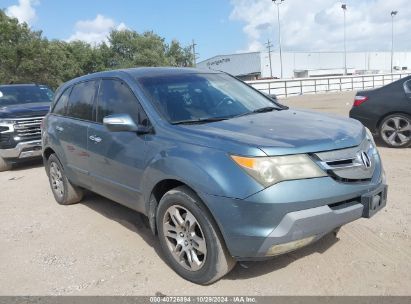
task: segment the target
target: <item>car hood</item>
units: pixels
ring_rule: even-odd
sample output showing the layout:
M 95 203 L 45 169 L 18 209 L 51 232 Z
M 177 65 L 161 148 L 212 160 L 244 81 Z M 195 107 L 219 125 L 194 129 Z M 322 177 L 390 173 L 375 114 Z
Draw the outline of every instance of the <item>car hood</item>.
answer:
M 30 117 L 34 117 L 39 116 L 37 117 L 45 116 L 49 110 L 50 106 L 50 102 L 37 102 L 39 103 L 16 104 L 17 105 L 0 106 L 0 119 L 21 118 Z
M 260 148 L 266 155 L 279 155 L 325 151 L 345 148 L 359 145 L 365 136 L 365 130 L 361 123 L 352 119 L 322 114 L 305 110 L 290 109 L 288 110 L 276 111 L 245 116 L 212 123 L 197 125 L 186 125 L 182 126 L 186 131 L 204 135 L 213 139 L 209 142 L 213 142 L 215 146 L 225 145 L 224 142 L 228 142 L 256 147 Z M 234 154 L 235 151 L 228 151 Z

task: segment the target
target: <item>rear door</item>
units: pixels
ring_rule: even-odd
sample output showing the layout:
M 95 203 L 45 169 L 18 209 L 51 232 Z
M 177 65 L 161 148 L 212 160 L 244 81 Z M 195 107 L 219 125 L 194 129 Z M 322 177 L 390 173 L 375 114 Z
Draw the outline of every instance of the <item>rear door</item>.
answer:
M 91 121 L 94 120 L 94 102 L 99 81 L 93 80 L 79 83 L 73 86 L 66 106 L 65 116 L 56 122 L 54 127 L 59 134 L 60 142 L 65 158 L 65 163 L 69 176 L 75 184 L 89 186 L 89 154 L 87 151 L 87 131 Z
M 90 168 L 91 174 L 95 180 L 93 190 L 113 200 L 139 211 L 144 212 L 144 207 L 141 190 L 142 175 L 145 167 L 146 147 L 146 135 L 139 135 L 135 132 L 110 132 L 102 123 L 105 116 L 116 114 L 128 114 L 132 117 L 136 124 L 148 125 L 148 119 L 139 102 L 131 90 L 125 82 L 119 79 L 102 79 L 97 97 L 97 113 L 96 122 L 89 125 L 88 134 L 88 150 L 90 154 Z

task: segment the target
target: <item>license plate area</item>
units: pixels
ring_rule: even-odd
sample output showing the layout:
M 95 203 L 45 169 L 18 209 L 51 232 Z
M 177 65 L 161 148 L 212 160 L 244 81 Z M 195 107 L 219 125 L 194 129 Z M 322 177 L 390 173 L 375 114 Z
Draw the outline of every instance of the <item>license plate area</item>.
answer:
M 372 193 L 364 195 L 361 198 L 361 203 L 362 203 L 364 207 L 363 212 L 363 217 L 368 218 L 372 217 L 373 215 L 379 211 L 386 205 L 387 197 L 387 186 L 384 186 L 384 188 Z

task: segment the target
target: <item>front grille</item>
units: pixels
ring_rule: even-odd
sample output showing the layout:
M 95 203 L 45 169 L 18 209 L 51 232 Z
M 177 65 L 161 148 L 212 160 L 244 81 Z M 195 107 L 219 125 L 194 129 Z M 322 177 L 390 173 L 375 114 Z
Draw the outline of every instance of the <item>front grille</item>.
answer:
M 28 141 L 37 140 L 41 139 L 41 130 L 40 126 L 41 126 L 42 117 L 35 117 L 37 118 L 32 118 L 18 119 L 14 125 L 14 129 L 15 131 L 14 136 L 18 136 L 20 138 L 19 142 L 24 141 Z
M 359 183 L 371 180 L 375 169 L 377 153 L 373 144 L 368 139 L 364 139 L 364 141 L 358 146 L 350 148 L 316 153 L 312 155 L 317 162 L 331 177 L 340 182 L 349 183 Z M 365 162 L 370 161 L 367 165 L 363 162 L 365 157 Z
M 11 140 L 11 138 L 10 133 L 0 133 L 0 149 L 4 149 L 13 148 L 14 143 Z

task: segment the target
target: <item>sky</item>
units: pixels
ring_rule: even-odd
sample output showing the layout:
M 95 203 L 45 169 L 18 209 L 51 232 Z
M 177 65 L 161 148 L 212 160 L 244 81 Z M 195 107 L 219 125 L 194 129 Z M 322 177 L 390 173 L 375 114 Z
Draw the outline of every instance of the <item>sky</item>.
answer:
M 215 55 L 264 50 L 268 39 L 272 40 L 274 52 L 279 50 L 278 36 L 277 7 L 271 0 L 153 0 L 32 0 L 0 0 L 0 8 L 5 10 L 7 15 L 15 17 L 21 22 L 27 22 L 33 30 L 41 30 L 48 39 L 82 40 L 95 44 L 105 41 L 111 29 L 130 29 L 140 32 L 151 30 L 169 41 L 176 38 L 184 45 L 189 45 L 194 38 L 197 45 L 196 49 L 200 62 Z M 399 11 L 394 18 L 395 50 L 411 50 L 411 0 L 286 0 L 279 5 L 281 22 L 281 34 L 283 51 L 343 51 L 344 19 L 341 3 L 347 4 L 346 23 L 347 51 L 382 51 L 391 49 L 391 11 Z

